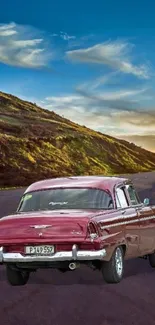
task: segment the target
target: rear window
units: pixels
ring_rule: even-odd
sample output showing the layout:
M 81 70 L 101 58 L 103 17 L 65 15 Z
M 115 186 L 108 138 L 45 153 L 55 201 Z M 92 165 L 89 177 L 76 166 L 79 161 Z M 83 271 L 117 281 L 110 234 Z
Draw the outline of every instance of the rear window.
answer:
M 96 189 L 78 188 L 63 188 L 59 189 L 50 189 L 37 191 L 25 194 L 22 198 L 17 212 L 23 212 L 43 210 L 69 209 L 109 209 L 113 208 L 113 201 L 111 195 L 107 192 L 103 190 Z

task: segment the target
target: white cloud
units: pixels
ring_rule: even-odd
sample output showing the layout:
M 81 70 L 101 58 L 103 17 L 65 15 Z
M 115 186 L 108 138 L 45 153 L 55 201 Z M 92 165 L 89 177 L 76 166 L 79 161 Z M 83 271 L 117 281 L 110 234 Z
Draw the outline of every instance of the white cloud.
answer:
M 16 28 L 16 25 L 13 21 L 12 23 L 6 24 L 0 24 L 0 31 L 5 30 L 9 30 L 14 28 L 15 26 Z
M 108 84 L 108 85 L 114 83 L 112 82 L 117 83 L 118 79 L 118 77 L 115 81 L 115 77 L 119 74 L 119 71 L 114 71 L 116 72 L 111 72 L 102 76 L 99 77 L 92 81 L 91 81 L 81 84 L 82 85 L 77 88 L 80 89 L 89 89 L 89 91 L 92 91 L 101 86 Z
M 113 135 L 121 134 L 132 134 L 135 132 L 138 134 L 144 133 L 144 129 L 148 133 L 148 125 L 150 132 L 153 132 L 155 125 L 155 116 L 154 112 L 150 110 L 146 111 L 141 109 L 139 103 L 139 97 L 144 103 L 145 97 L 145 92 L 148 90 L 145 88 L 140 88 L 138 89 L 123 89 L 112 91 L 104 91 L 100 93 L 96 93 L 92 95 L 86 95 L 82 93 L 66 95 L 59 97 L 54 96 L 50 96 L 40 103 L 38 102 L 41 106 L 45 108 L 56 112 L 56 113 L 82 125 L 86 125 L 86 126 L 99 131 Z
M 147 88 L 133 89 L 124 89 L 108 91 L 107 92 L 102 90 L 103 91 L 90 92 L 90 88 L 86 89 L 85 88 L 81 86 L 77 88 L 77 93 L 84 99 L 89 103 L 88 108 L 90 111 L 91 109 L 95 110 L 96 114 L 101 114 L 101 112 L 111 114 L 111 112 L 116 111 L 127 111 L 131 112 L 136 110 L 139 109 L 140 104 L 139 103 L 139 94 L 140 96 L 140 100 L 141 100 L 145 101 L 149 94 L 145 95 L 145 92 L 149 90 Z
M 106 100 L 111 101 L 116 100 L 120 100 L 127 97 L 131 97 L 132 95 L 132 99 L 129 100 L 133 101 L 133 98 L 137 95 L 145 92 L 146 90 L 147 92 L 147 88 L 143 88 L 141 89 L 127 89 L 112 91 L 104 92 L 103 94 L 95 95 L 94 94 L 94 99 L 98 98 L 98 100 Z M 93 98 L 93 95 L 89 94 L 85 95 L 87 96 L 91 96 L 89 97 Z M 80 93 L 80 89 L 79 87 L 79 91 Z M 136 98 L 135 101 L 136 102 L 137 102 Z
M 0 30 L 0 36 L 11 36 L 16 34 L 18 33 L 14 30 Z
M 16 26 L 15 23 L 11 23 L 9 24 L 0 24 L 0 36 L 9 36 L 17 34 L 17 31 L 15 29 Z
M 114 83 L 118 83 L 114 81 L 116 76 L 118 81 L 118 77 L 119 71 L 115 71 L 104 75 L 90 82 L 84 83 L 77 87 L 77 92 L 83 96 L 88 98 L 89 97 L 92 99 L 97 99 L 114 100 L 118 99 L 119 100 L 124 97 L 131 97 L 136 101 L 138 100 L 133 98 L 139 94 L 144 93 L 149 89 L 147 87 L 132 89 L 122 89 L 118 90 L 113 90 L 106 92 L 102 87 L 102 90 L 98 91 L 92 93 L 92 91 L 96 90 L 96 88 L 100 88 L 102 86 L 106 87 L 105 86 L 110 84 L 114 82 Z M 152 98 L 147 95 L 147 99 Z M 110 89 L 109 86 L 108 89 Z
M 14 40 L 11 42 L 12 46 L 13 47 L 17 48 L 32 47 L 37 45 L 38 44 L 42 43 L 43 41 L 43 39 L 34 39 L 30 40 Z
M 77 61 L 86 63 L 90 63 L 99 64 L 110 66 L 109 67 L 127 74 L 131 74 L 139 78 L 146 79 L 150 78 L 149 77 L 149 70 L 148 66 L 144 65 L 145 64 L 136 66 L 132 63 L 129 54 L 133 46 L 133 45 L 130 44 L 126 42 L 122 42 L 118 41 L 113 42 L 109 41 L 104 43 L 95 45 L 84 49 L 79 49 L 65 52 L 67 56 L 70 60 Z
M 75 40 L 76 38 L 76 36 L 72 36 L 67 34 L 66 32 L 60 31 L 60 33 L 54 33 L 50 35 L 53 37 L 60 37 L 61 38 L 65 41 Z
M 69 41 L 71 39 L 76 39 L 76 37 L 75 36 L 71 36 L 69 35 L 65 32 L 60 31 L 62 32 L 60 32 L 60 37 L 64 40 Z
M 51 59 L 52 58 L 52 54 L 48 46 L 47 41 L 42 38 L 35 38 L 34 35 L 35 34 L 33 28 L 25 26 L 15 24 L 13 23 L 8 24 L 0 24 L 0 62 L 6 64 L 14 66 L 29 68 L 39 68 L 46 67 Z M 36 33 L 39 34 L 39 32 Z
M 84 47 L 86 46 L 86 42 L 87 44 L 88 42 L 93 40 L 94 38 L 95 40 L 95 35 L 93 34 L 89 34 L 84 36 L 79 37 L 81 36 L 77 37 L 73 36 L 73 38 L 69 40 L 68 45 L 68 52 L 69 50 L 70 49 Z

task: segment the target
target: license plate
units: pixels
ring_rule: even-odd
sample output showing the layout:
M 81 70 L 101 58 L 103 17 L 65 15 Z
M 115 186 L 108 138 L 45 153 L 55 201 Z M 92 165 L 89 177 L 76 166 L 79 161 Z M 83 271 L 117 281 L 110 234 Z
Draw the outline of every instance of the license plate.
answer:
M 50 255 L 54 253 L 54 246 L 52 245 L 42 245 L 40 246 L 26 246 L 25 249 L 25 254 L 34 255 Z

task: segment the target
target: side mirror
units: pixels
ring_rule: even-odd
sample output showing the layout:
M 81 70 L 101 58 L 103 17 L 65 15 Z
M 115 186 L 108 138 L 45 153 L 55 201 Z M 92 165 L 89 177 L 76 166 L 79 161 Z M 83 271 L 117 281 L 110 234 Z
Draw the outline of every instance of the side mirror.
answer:
M 143 202 L 145 206 L 147 206 L 151 203 L 150 202 L 149 198 L 145 198 Z

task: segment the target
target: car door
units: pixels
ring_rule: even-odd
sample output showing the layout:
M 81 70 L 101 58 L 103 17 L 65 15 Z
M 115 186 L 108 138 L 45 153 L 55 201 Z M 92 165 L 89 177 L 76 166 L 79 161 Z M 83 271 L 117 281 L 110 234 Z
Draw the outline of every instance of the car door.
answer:
M 138 216 L 139 221 L 140 237 L 139 247 L 141 255 L 144 255 L 152 251 L 154 247 L 155 235 L 155 220 L 153 216 L 154 215 L 153 211 L 150 206 L 146 206 L 142 203 L 141 202 L 135 189 L 133 185 L 131 184 L 127 184 L 129 185 L 126 185 L 127 194 L 129 199 L 130 205 L 135 208 Z
M 116 202 L 117 208 L 122 208 L 122 221 L 124 225 L 124 234 L 127 246 L 126 255 L 129 258 L 135 257 L 139 256 L 139 252 L 140 232 L 140 227 L 137 215 L 137 211 L 136 211 L 135 207 L 130 206 L 130 205 L 126 192 L 125 187 L 126 186 L 122 185 L 116 188 Z

